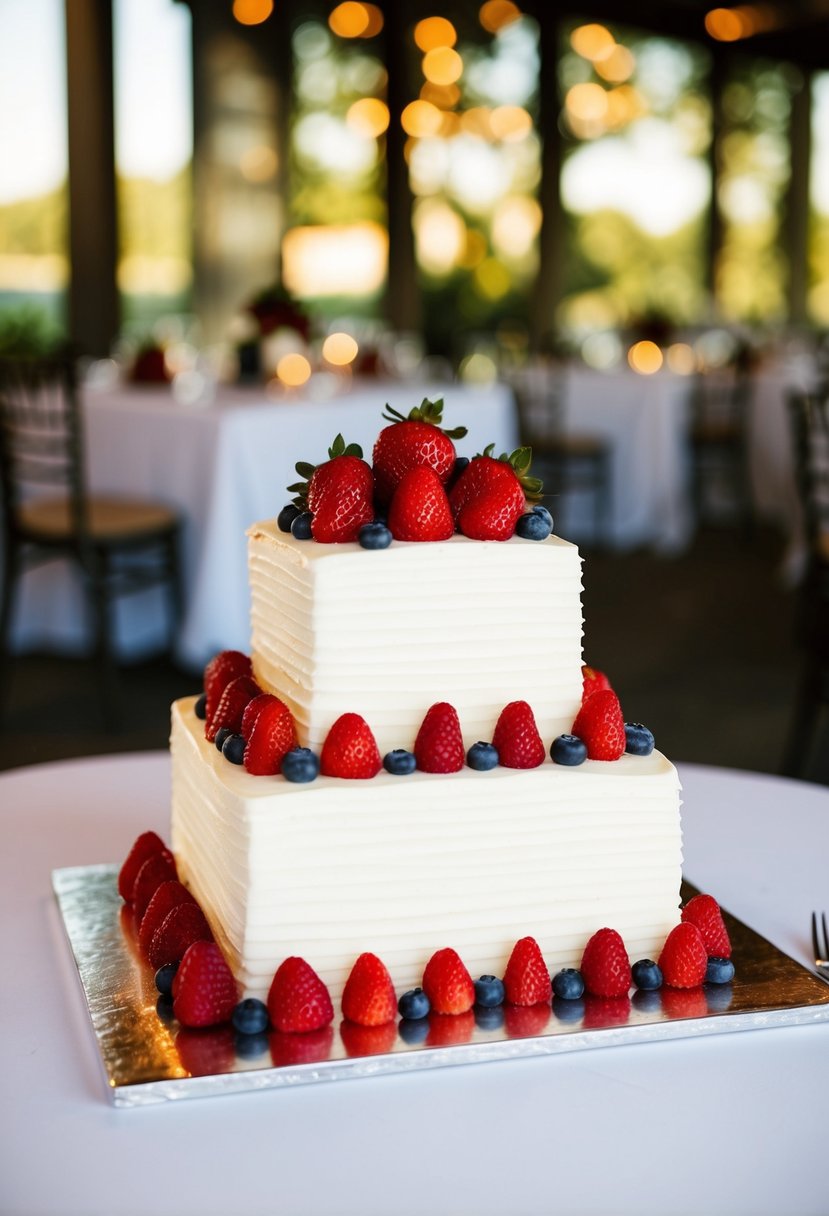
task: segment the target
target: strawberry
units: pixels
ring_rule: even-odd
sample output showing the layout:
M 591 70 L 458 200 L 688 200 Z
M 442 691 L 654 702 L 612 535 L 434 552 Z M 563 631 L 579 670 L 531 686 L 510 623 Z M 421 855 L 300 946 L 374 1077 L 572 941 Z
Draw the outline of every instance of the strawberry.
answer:
M 429 1047 L 444 1047 L 462 1044 L 470 1041 L 475 1029 L 475 1014 L 471 1009 L 464 1012 L 453 1014 L 430 1012 L 428 1019 L 428 1033 L 424 1044 Z
M 662 971 L 665 984 L 675 988 L 692 988 L 704 982 L 707 968 L 707 953 L 700 930 L 692 923 L 683 921 L 672 929 L 668 936 L 658 959 L 658 965 Z
M 394 1020 L 397 1012 L 397 1005 L 393 983 L 386 967 L 377 956 L 366 951 L 358 957 L 347 979 L 342 998 L 342 1013 L 347 1020 L 367 1027 L 379 1026 Z
M 250 702 L 245 714 L 255 702 L 260 702 L 244 752 L 244 768 L 253 775 L 273 775 L 278 773 L 284 757 L 297 743 L 294 720 L 288 707 L 276 697 L 265 694 Z
M 232 1026 L 221 1025 L 210 1029 L 181 1028 L 175 1036 L 175 1046 L 182 1066 L 190 1076 L 212 1076 L 226 1073 L 231 1070 L 236 1057 L 235 1032 Z
M 572 726 L 571 733 L 581 739 L 586 745 L 589 759 L 607 761 L 617 760 L 623 755 L 626 745 L 624 722 L 618 697 L 611 689 L 596 691 L 584 701 Z
M 632 983 L 630 962 L 622 939 L 618 932 L 609 928 L 602 928 L 592 935 L 585 948 L 582 958 L 580 968 L 587 992 L 598 997 L 621 997 L 627 995 Z
M 551 1008 L 549 1003 L 543 1001 L 527 1006 L 523 1006 L 519 1004 L 507 1004 L 504 1009 L 504 1024 L 507 1035 L 510 1039 L 533 1037 L 543 1033 L 551 1016 Z
M 584 999 L 584 1013 L 582 1025 L 586 1029 L 605 1029 L 626 1024 L 630 1016 L 632 1005 L 628 994 L 612 997 L 603 997 L 587 993 Z
M 277 1067 L 288 1065 L 296 1065 L 322 1062 L 329 1058 L 334 1036 L 334 1028 L 330 1024 L 315 1030 L 297 1034 L 280 1031 L 272 1031 L 269 1036 L 269 1044 L 272 1062 Z
M 428 542 L 448 540 L 454 535 L 455 525 L 447 496 L 439 477 L 431 468 L 417 467 L 404 474 L 391 502 L 388 518 L 388 526 L 394 538 L 399 541 Z
M 666 986 L 661 989 L 660 1000 L 662 1010 L 669 1018 L 681 1018 L 702 1017 L 706 1016 L 709 1010 L 705 991 L 701 985 L 691 988 L 681 988 Z
M 533 711 L 526 701 L 514 701 L 505 706 L 499 716 L 493 737 L 493 745 L 498 753 L 499 763 L 505 767 L 515 769 L 527 769 L 539 766 L 546 757 L 546 749 L 538 731 Z
M 699 894 L 691 899 L 681 910 L 681 921 L 696 925 L 700 932 L 708 956 L 730 958 L 732 949 L 727 930 L 718 903 L 711 895 Z
M 431 401 L 424 399 L 419 407 L 414 407 L 406 418 L 387 405 L 382 417 L 393 423 L 381 431 L 374 445 L 372 458 L 376 497 L 379 503 L 386 505 L 390 502 L 404 475 L 415 467 L 428 467 L 434 471 L 444 486 L 448 480 L 455 464 L 455 449 L 452 440 L 466 436 L 466 428 L 462 427 L 450 431 L 441 428 L 443 400 Z
M 432 773 L 448 773 L 460 771 L 463 766 L 465 757 L 464 745 L 457 712 L 448 702 L 438 702 L 427 711 L 419 730 L 413 747 L 418 769 Z
M 506 502 L 511 503 L 517 512 L 516 517 L 523 512 L 526 500 L 539 501 L 543 485 L 540 480 L 529 475 L 532 453 L 529 447 L 520 448 L 510 455 L 493 456 L 494 445 L 489 445 L 482 455 L 476 455 L 462 472 L 450 491 L 450 504 L 456 519 L 460 518 L 461 513 L 467 505 L 477 499 L 496 493 Z
M 212 932 L 201 908 L 194 902 L 181 902 L 172 908 L 152 937 L 147 954 L 150 965 L 156 970 L 165 964 L 179 962 L 194 941 L 213 941 Z
M 529 935 L 518 941 L 513 948 L 504 975 L 504 982 L 506 1001 L 514 1005 L 529 1006 L 549 1000 L 551 995 L 551 982 L 549 973 L 536 940 Z
M 166 853 L 171 860 L 172 856 L 161 838 L 154 831 L 148 831 L 141 834 L 134 842 L 120 870 L 118 877 L 118 891 L 124 900 L 129 902 L 132 897 L 132 892 L 138 872 L 146 860 L 155 853 Z
M 204 684 L 206 721 L 209 722 L 215 711 L 222 693 L 227 685 L 238 676 L 251 675 L 251 661 L 248 656 L 237 650 L 225 650 L 216 655 L 205 667 L 203 680 Z
M 587 665 L 582 665 L 582 672 L 583 679 L 582 702 L 590 695 L 594 692 L 604 690 L 611 690 L 611 685 L 609 679 L 604 673 L 594 668 Z
M 153 935 L 171 910 L 180 903 L 190 902 L 195 903 L 195 899 L 183 884 L 174 879 L 160 883 L 154 892 L 141 921 L 138 935 L 139 947 L 146 958 Z
M 397 1027 L 395 1021 L 389 1021 L 379 1025 L 366 1026 L 346 1019 L 340 1024 L 340 1034 L 347 1056 L 354 1057 L 385 1054 L 391 1051 L 394 1047 L 397 1036 Z
M 458 527 L 462 534 L 468 538 L 483 541 L 506 541 L 514 535 L 516 524 L 520 516 L 524 513 L 525 503 L 523 492 L 515 481 L 516 487 L 504 487 L 476 497 L 466 504 L 458 513 Z
M 172 990 L 174 1014 L 182 1026 L 199 1027 L 218 1025 L 229 1020 L 238 999 L 236 982 L 218 946 L 213 941 L 196 941 L 186 950 L 174 979 Z
M 271 693 L 261 693 L 250 700 L 244 710 L 239 733 L 247 740 L 249 740 L 256 720 L 264 706 L 278 699 Z
M 465 966 L 456 951 L 450 948 L 444 948 L 434 953 L 426 965 L 423 975 L 422 986 L 429 999 L 432 1011 L 439 1014 L 453 1014 L 464 1013 L 472 1008 L 475 1000 L 475 991 L 474 984 Z
M 177 878 L 175 861 L 167 849 L 162 853 L 151 854 L 141 867 L 136 877 L 131 896 L 131 901 L 135 917 L 135 923 L 139 926 L 156 889 L 164 882 Z
M 251 700 L 261 694 L 261 689 L 252 676 L 242 675 L 231 680 L 222 693 L 213 715 L 205 720 L 205 737 L 209 742 L 213 742 L 219 729 L 226 728 L 235 733 L 240 733 L 245 708 Z
M 333 1006 L 326 986 L 310 965 L 300 957 L 292 956 L 284 960 L 276 970 L 268 993 L 267 1004 L 270 1021 L 276 1030 L 288 1033 L 305 1033 L 320 1030 L 330 1024 L 334 1016 Z
M 382 762 L 374 736 L 369 726 L 361 716 L 355 713 L 347 713 L 340 716 L 332 725 L 324 742 L 320 759 L 320 770 L 323 775 L 348 779 L 371 779 L 380 770 Z
M 296 495 L 293 501 L 302 510 L 310 511 L 313 517 L 311 527 L 313 538 L 320 543 L 341 543 L 355 541 L 361 527 L 374 519 L 373 495 L 374 481 L 371 469 L 362 458 L 362 449 L 356 444 L 346 445 L 342 435 L 338 433 L 329 451 L 329 460 L 316 466 L 301 462 L 296 465 L 296 470 L 305 480 L 287 488 Z

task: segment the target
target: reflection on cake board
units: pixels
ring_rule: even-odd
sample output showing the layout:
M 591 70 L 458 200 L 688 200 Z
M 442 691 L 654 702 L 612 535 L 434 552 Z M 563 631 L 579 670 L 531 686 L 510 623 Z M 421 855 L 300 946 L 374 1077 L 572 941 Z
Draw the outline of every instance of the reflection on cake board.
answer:
M 730 914 L 724 913 L 738 973 L 732 985 L 634 994 L 630 1002 L 587 1000 L 503 1011 L 482 1011 L 491 1017 L 434 1016 L 407 1041 L 393 1023 L 380 1034 L 349 1035 L 349 1026 L 335 1025 L 313 1035 L 254 1036 L 242 1044 L 229 1026 L 203 1031 L 182 1030 L 159 1016 L 153 974 L 134 946 L 124 919 L 129 913 L 117 892 L 115 866 L 87 866 L 53 871 L 53 887 L 86 999 L 109 1091 L 116 1106 L 133 1106 L 187 1098 L 567 1052 L 623 1044 L 649 1042 L 829 1020 L 829 986 Z M 683 901 L 695 893 L 687 884 L 683 889 Z

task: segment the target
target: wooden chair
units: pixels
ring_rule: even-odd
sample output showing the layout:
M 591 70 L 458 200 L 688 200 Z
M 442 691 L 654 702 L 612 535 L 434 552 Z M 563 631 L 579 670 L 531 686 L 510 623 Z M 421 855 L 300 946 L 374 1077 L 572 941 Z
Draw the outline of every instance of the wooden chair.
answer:
M 797 393 L 790 397 L 789 404 L 793 429 L 797 484 L 807 546 L 806 570 L 799 588 L 796 618 L 796 639 L 803 654 L 802 667 L 783 760 L 783 773 L 790 776 L 803 776 L 822 708 L 829 709 L 829 388 L 819 393 Z
M 753 529 L 753 504 L 748 455 L 748 435 L 751 383 L 745 370 L 736 366 L 698 374 L 692 389 L 690 439 L 693 505 L 697 523 L 724 516 L 722 508 L 726 507 L 748 536 Z
M 179 579 L 179 519 L 171 509 L 158 503 L 111 496 L 89 496 L 85 486 L 82 423 L 75 363 L 73 358 L 59 356 L 44 359 L 0 358 L 0 481 L 2 485 L 3 537 L 2 597 L 0 609 L 0 689 L 7 689 L 11 655 L 9 631 L 16 583 L 30 565 L 57 558 L 70 558 L 83 578 L 94 628 L 94 648 L 102 707 L 108 723 L 116 724 L 121 714 L 112 634 L 112 602 L 118 597 L 164 583 L 170 588 L 174 630 L 182 607 Z

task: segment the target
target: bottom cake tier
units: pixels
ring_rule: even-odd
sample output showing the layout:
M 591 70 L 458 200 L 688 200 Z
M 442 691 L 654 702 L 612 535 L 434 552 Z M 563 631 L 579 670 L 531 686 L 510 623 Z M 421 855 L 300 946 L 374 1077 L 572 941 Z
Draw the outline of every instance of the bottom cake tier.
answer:
M 538 941 L 550 971 L 578 964 L 585 944 L 594 931 L 607 925 L 621 933 L 631 960 L 655 956 L 679 918 L 681 870 L 680 786 L 675 768 L 660 752 L 567 768 L 548 761 L 536 769 L 392 776 L 384 772 L 367 782 L 322 777 L 304 786 L 278 777 L 255 777 L 228 762 L 206 738 L 191 697 L 174 703 L 172 715 L 172 844 L 180 876 L 196 896 L 246 995 L 265 999 L 276 967 L 289 955 L 301 955 L 325 981 L 336 1005 L 354 960 L 365 950 L 377 954 L 389 969 L 398 994 L 420 983 L 424 966 L 436 949 L 453 946 L 472 975 L 502 974 L 514 943 L 529 934 Z

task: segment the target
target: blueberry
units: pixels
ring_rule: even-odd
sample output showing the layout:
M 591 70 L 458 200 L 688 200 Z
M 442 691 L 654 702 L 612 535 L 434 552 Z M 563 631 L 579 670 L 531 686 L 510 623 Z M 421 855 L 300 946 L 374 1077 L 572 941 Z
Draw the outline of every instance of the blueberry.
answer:
M 663 976 L 660 967 L 651 959 L 642 959 L 634 963 L 632 967 L 632 979 L 637 988 L 647 991 L 653 991 L 659 989 L 663 982 Z
M 535 541 L 542 541 L 547 539 L 552 531 L 552 523 L 536 512 L 532 511 L 519 516 L 515 529 L 515 534 L 522 538 Z
M 564 1001 L 577 1000 L 583 996 L 585 985 L 581 974 L 576 968 L 564 968 L 554 975 L 552 981 L 552 989 L 554 996 Z
M 223 756 L 229 761 L 234 764 L 239 765 L 243 764 L 246 742 L 242 735 L 233 733 L 227 735 L 223 743 L 221 748 Z
M 428 1036 L 430 1028 L 428 1017 L 416 1019 L 409 1019 L 403 1018 L 398 1025 L 398 1032 L 402 1040 L 413 1047 L 422 1044 Z
M 155 985 L 159 993 L 166 996 L 171 995 L 173 980 L 178 969 L 179 964 L 176 962 L 167 964 L 159 968 L 155 974 Z
M 582 998 L 564 999 L 554 995 L 552 1002 L 553 1015 L 560 1021 L 566 1023 L 573 1023 L 581 1021 L 585 1013 L 585 1003 Z
M 469 748 L 466 758 L 467 765 L 474 770 L 481 771 L 489 771 L 499 764 L 499 753 L 491 743 L 479 741 Z
M 587 758 L 587 748 L 585 743 L 579 738 L 571 734 L 563 734 L 556 737 L 551 745 L 550 754 L 553 761 L 558 764 L 570 766 L 581 765 Z
M 532 508 L 532 513 L 539 515 L 548 522 L 552 532 L 554 525 L 553 517 L 547 508 L 540 504 L 535 504 Z
M 269 1027 L 269 1019 L 267 1007 L 262 1001 L 255 998 L 245 998 L 236 1005 L 231 1016 L 232 1025 L 237 1032 L 242 1035 L 255 1035 L 263 1033 Z
M 312 538 L 312 521 L 313 515 L 309 512 L 301 512 L 292 521 L 290 527 L 291 534 L 298 540 L 308 540 Z
M 196 717 L 201 720 L 206 720 L 206 694 L 202 693 L 194 704 L 194 712 Z
M 505 997 L 505 989 L 502 980 L 492 975 L 483 975 L 474 982 L 475 994 L 475 1003 L 479 1006 L 485 1008 L 492 1008 L 503 1004 Z
M 642 989 L 635 991 L 631 999 L 631 1003 L 634 1009 L 641 1013 L 651 1015 L 659 1012 L 662 1009 L 660 992 L 655 990 L 647 991 Z
M 735 968 L 732 961 L 718 956 L 710 956 L 708 959 L 705 982 L 712 984 L 725 984 L 729 983 L 733 980 L 735 973 Z
M 244 1060 L 256 1060 L 268 1052 L 270 1044 L 268 1034 L 264 1033 L 252 1034 L 237 1033 L 234 1042 L 237 1057 Z
M 363 525 L 358 531 L 358 543 L 366 550 L 380 550 L 389 547 L 393 539 L 392 534 L 386 525 L 377 521 Z
M 319 759 L 309 748 L 297 747 L 288 751 L 283 758 L 280 771 L 286 780 L 296 783 L 307 783 L 313 781 L 319 774 L 320 766 Z
M 483 1030 L 493 1031 L 501 1029 L 504 1024 L 505 1018 L 503 1005 L 491 1007 L 487 1007 L 476 1004 L 473 1009 L 475 1023 L 477 1027 Z
M 398 1002 L 398 1010 L 402 1018 L 409 1021 L 423 1019 L 429 1014 L 431 1006 L 428 997 L 421 987 L 417 987 L 403 993 Z
M 279 513 L 277 520 L 277 525 L 280 531 L 287 533 L 291 531 L 293 522 L 300 514 L 299 508 L 295 504 L 291 503 L 285 505 Z
M 394 775 L 408 775 L 414 771 L 417 766 L 414 754 L 404 749 L 395 749 L 384 755 L 383 766 L 386 771 Z
M 233 732 L 227 727 L 220 727 L 217 732 L 214 740 L 217 750 L 221 751 L 225 741 Z
M 641 723 L 625 723 L 626 751 L 631 754 L 643 756 L 651 754 L 654 748 L 654 737 L 651 731 Z
M 162 1022 L 169 1023 L 175 1020 L 175 1015 L 173 1009 L 173 1002 L 171 994 L 160 994 L 157 1000 L 156 1011 L 158 1016 Z

